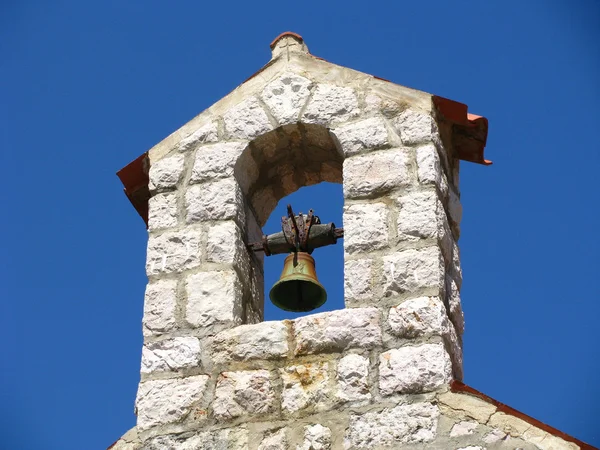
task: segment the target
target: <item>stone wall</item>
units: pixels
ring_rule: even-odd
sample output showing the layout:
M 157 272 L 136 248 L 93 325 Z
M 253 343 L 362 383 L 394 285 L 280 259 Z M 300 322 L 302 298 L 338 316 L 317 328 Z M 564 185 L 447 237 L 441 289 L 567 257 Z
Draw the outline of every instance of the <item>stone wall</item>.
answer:
M 507 434 L 493 429 L 487 410 L 476 417 L 455 403 L 448 390 L 451 380 L 462 378 L 462 334 L 464 326 L 459 294 L 462 279 L 457 242 L 460 230 L 461 210 L 458 187 L 458 164 L 429 96 L 312 58 L 294 37 L 286 37 L 274 45 L 272 62 L 259 74 L 151 150 L 147 286 L 144 309 L 141 380 L 137 397 L 137 436 L 145 449 L 250 449 L 433 448 L 458 448 L 504 441 Z M 260 239 L 261 228 L 280 199 L 301 187 L 325 181 L 344 183 L 344 260 L 346 309 L 307 316 L 291 321 L 263 322 L 263 255 L 249 254 L 246 244 Z

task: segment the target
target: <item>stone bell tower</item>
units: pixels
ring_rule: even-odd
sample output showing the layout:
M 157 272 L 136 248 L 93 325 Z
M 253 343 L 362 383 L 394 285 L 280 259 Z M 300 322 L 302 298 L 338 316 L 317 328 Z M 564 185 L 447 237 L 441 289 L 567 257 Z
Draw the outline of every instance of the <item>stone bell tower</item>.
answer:
M 550 435 L 528 423 L 529 437 L 495 404 L 461 388 L 463 315 L 459 295 L 462 279 L 457 242 L 460 230 L 459 160 L 491 164 L 482 157 L 487 134 L 487 119 L 467 113 L 466 105 L 405 87 L 312 57 L 300 35 L 285 32 L 271 43 L 272 60 L 246 82 L 119 172 L 129 198 L 148 225 L 147 286 L 144 303 L 141 379 L 136 400 L 137 426 L 114 445 L 113 449 L 283 449 L 482 448 L 486 445 L 505 445 L 510 436 L 512 448 L 537 448 L 532 442 Z M 306 316 L 290 321 L 263 322 L 263 253 L 252 251 L 248 244 L 262 239 L 261 229 L 279 200 L 303 186 L 325 181 L 344 184 L 344 237 L 345 309 Z

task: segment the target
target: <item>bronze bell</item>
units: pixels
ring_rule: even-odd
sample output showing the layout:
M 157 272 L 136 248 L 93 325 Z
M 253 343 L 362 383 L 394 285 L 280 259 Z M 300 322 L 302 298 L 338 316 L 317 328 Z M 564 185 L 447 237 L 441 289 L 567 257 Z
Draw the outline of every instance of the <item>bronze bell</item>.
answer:
M 314 259 L 307 252 L 294 252 L 287 256 L 284 262 L 284 267 L 279 280 L 273 286 L 269 295 L 272 303 L 283 310 L 297 312 L 306 312 L 314 310 L 324 304 L 327 298 L 327 294 L 325 289 L 319 282 L 317 278 Z

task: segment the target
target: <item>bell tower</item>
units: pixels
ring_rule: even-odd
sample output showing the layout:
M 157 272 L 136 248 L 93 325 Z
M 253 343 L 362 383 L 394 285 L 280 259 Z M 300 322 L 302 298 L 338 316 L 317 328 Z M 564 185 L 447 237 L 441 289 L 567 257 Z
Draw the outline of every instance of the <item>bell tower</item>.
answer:
M 462 378 L 462 337 L 464 323 L 460 300 L 462 277 L 458 246 L 461 216 L 459 170 L 460 160 L 489 165 L 483 154 L 487 133 L 487 119 L 467 113 L 466 105 L 336 65 L 311 55 L 301 36 L 285 32 L 271 43 L 272 60 L 251 78 L 119 172 L 127 195 L 148 226 L 147 283 L 144 304 L 141 376 L 136 402 L 137 424 L 127 441 L 120 440 L 113 448 L 176 449 L 354 449 L 399 448 L 416 443 L 429 448 L 457 448 L 501 442 L 507 435 L 496 405 L 455 390 Z M 345 309 L 264 323 L 263 258 L 268 253 L 290 253 L 281 281 L 270 291 L 273 302 L 286 309 L 310 311 L 327 299 L 313 271 L 310 251 L 344 238 Z M 344 184 L 343 229 L 289 211 L 287 227 L 279 235 L 263 236 L 261 229 L 279 200 L 302 187 L 324 181 Z M 522 432 L 511 441 L 518 447 L 531 449 Z

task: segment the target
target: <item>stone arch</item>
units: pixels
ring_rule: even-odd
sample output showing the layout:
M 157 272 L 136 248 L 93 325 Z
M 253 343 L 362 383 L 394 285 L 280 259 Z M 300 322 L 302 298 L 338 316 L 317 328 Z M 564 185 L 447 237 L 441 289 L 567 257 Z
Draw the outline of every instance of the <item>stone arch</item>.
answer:
M 237 180 L 245 180 L 244 192 L 248 203 L 260 226 L 264 225 L 278 201 L 302 187 L 309 186 L 325 181 L 342 184 L 343 155 L 328 129 L 320 125 L 299 123 L 279 127 L 254 139 L 242 153 L 236 163 L 234 171 Z

